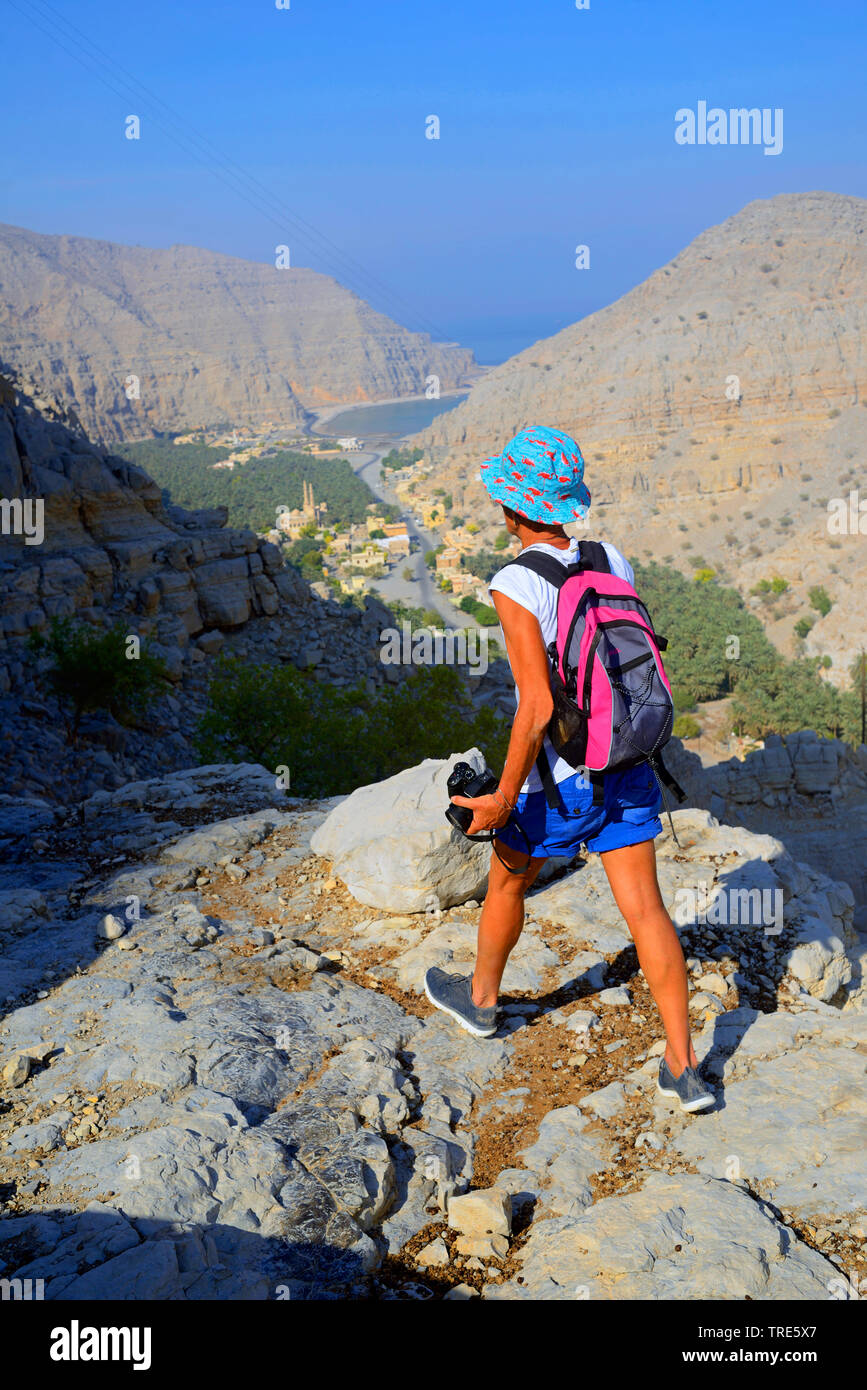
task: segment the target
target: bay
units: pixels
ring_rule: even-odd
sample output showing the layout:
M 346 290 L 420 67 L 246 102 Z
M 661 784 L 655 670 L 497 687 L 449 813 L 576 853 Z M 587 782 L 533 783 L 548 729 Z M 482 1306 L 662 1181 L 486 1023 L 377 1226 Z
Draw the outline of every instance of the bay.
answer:
M 375 438 L 400 439 L 426 428 L 438 415 L 454 408 L 466 399 L 467 392 L 433 399 L 422 398 L 352 407 L 320 423 L 315 431 L 333 437 L 356 436 L 366 440 Z

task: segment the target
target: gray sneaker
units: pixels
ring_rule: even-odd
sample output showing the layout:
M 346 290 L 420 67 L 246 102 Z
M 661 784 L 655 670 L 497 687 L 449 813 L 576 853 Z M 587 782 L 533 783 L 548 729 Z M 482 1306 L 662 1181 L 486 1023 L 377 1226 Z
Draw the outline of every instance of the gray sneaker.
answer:
M 426 972 L 424 984 L 427 997 L 435 1006 L 455 1019 L 462 1028 L 477 1037 L 491 1037 L 496 1031 L 496 1006 L 481 1007 L 474 1004 L 472 998 L 472 977 L 452 975 L 437 967 L 432 967 Z
M 693 1067 L 686 1067 L 676 1079 L 663 1056 L 660 1060 L 657 1087 L 660 1094 L 678 1099 L 682 1110 L 689 1112 L 704 1110 L 715 1104 L 715 1095 L 702 1081 Z

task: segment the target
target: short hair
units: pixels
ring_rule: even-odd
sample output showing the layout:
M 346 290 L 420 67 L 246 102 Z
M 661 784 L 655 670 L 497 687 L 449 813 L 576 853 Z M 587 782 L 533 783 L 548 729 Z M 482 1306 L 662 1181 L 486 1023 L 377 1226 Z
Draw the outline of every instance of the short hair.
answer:
M 547 530 L 551 529 L 552 523 L 532 519 L 527 517 L 513 508 L 501 503 L 505 515 L 511 519 L 520 522 L 524 525 L 532 529 Z M 555 525 L 562 525 L 562 523 L 553 523 Z

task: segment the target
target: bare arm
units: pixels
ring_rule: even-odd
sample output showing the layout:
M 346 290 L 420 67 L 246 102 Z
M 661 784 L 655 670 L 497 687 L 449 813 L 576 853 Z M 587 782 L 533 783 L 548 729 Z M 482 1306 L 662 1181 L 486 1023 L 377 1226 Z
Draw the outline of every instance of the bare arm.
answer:
M 513 724 L 500 788 L 507 801 L 513 806 L 522 785 L 539 752 L 553 709 L 549 675 L 549 664 L 538 620 L 524 607 L 495 590 L 492 597 L 503 631 L 511 667 L 519 693 L 519 704 Z M 474 799 L 458 797 L 452 798 L 459 805 L 469 806 L 475 813 L 469 832 L 474 834 L 486 829 L 502 825 L 508 818 L 509 812 L 499 797 L 493 795 Z

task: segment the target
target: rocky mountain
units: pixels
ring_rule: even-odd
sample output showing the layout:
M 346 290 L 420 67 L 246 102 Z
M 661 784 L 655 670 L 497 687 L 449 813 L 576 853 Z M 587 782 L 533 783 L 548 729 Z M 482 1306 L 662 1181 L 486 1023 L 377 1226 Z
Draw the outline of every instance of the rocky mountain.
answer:
M 43 507 L 40 540 L 32 545 L 25 533 L 5 524 L 0 539 L 0 732 L 6 789 L 19 797 L 37 792 L 66 804 L 81 794 L 193 763 L 191 737 L 204 706 L 212 658 L 221 650 L 255 662 L 291 662 L 336 685 L 364 682 L 372 691 L 404 669 L 381 664 L 379 634 L 394 621 L 388 609 L 370 597 L 363 612 L 317 596 L 295 570 L 285 568 L 279 548 L 248 530 L 227 527 L 225 508 L 194 512 L 163 505 L 160 489 L 144 471 L 95 447 L 63 406 L 38 394 L 36 383 L 0 376 L 0 498 Z M 38 697 L 32 682 L 43 666 L 26 652 L 29 633 L 42 630 L 54 618 L 70 617 L 101 627 L 120 621 L 165 663 L 173 686 L 150 712 L 148 729 L 126 728 L 102 713 L 84 721 L 80 748 L 68 746 L 57 700 Z
M 705 562 L 747 593 L 758 581 L 778 575 L 789 583 L 789 596 L 761 613 L 772 638 L 785 650 L 795 650 L 794 625 L 805 613 L 818 620 L 806 640 L 806 652 L 832 657 L 831 679 L 842 685 L 865 636 L 858 595 L 867 580 L 867 507 L 858 492 L 867 433 L 867 203 L 862 199 L 820 192 L 779 196 L 750 204 L 721 225 L 704 231 L 684 251 L 615 303 L 537 344 L 485 375 L 458 409 L 439 417 L 419 439 L 460 516 L 482 522 L 495 516 L 477 478 L 478 466 L 525 424 L 548 423 L 570 430 L 581 443 L 592 500 L 590 531 L 641 557 L 664 557 L 687 573 Z M 822 583 L 834 605 L 824 618 L 809 608 L 808 592 Z M 828 522 L 845 511 L 845 530 Z
M 295 425 L 308 419 L 309 408 L 336 402 L 361 402 L 422 393 L 429 374 L 438 375 L 443 390 L 462 384 L 473 363 L 472 352 L 406 330 L 329 277 L 304 268 L 278 268 L 192 247 L 154 249 L 68 236 L 51 236 L 0 224 L 0 355 L 34 380 L 39 389 L 74 410 L 89 434 L 104 441 L 139 438 L 155 432 L 229 423 L 259 428 L 264 424 Z
M 597 855 L 557 864 L 528 898 L 527 928 L 507 968 L 497 1037 L 469 1038 L 426 1002 L 420 984 L 429 964 L 471 961 L 485 879 L 485 851 L 452 833 L 441 813 L 449 767 L 470 749 L 327 803 L 302 802 L 277 792 L 268 768 L 209 765 L 87 796 L 74 816 L 43 801 L 1 800 L 10 835 L 0 869 L 0 1168 L 0 1266 L 5 1280 L 40 1280 L 44 1299 L 651 1299 L 820 1300 L 857 1298 L 865 1276 L 865 942 L 853 929 L 850 889 L 793 859 L 778 840 L 721 824 L 705 811 L 675 811 L 679 847 L 666 829 L 658 843 L 661 884 L 686 950 L 696 1050 L 719 1103 L 697 1119 L 655 1093 L 662 1031 Z M 776 904 L 768 918 L 731 911 L 745 893 Z

